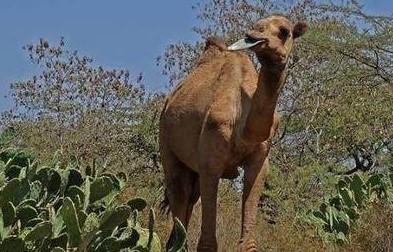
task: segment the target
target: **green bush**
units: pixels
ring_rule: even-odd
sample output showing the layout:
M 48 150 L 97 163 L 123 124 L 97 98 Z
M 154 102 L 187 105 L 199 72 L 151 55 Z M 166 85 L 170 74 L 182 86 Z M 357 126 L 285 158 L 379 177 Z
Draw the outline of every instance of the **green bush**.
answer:
M 126 203 L 122 203 L 119 198 L 127 182 L 127 176 L 122 173 L 116 175 L 112 174 L 105 174 L 97 175 L 91 170 L 86 171 L 84 176 L 77 168 L 70 166 L 62 168 L 57 162 L 50 167 L 39 167 L 37 162 L 31 162 L 28 158 L 19 164 L 19 158 L 22 152 L 1 164 L 0 173 L 4 173 L 5 183 L 0 190 L 0 251 L 67 251 L 71 250 L 86 251 L 161 251 L 160 239 L 154 231 L 155 217 L 153 209 L 149 210 L 149 222 L 147 228 L 142 227 L 138 221 L 138 213 L 146 209 L 146 202 L 140 198 L 130 200 Z M 183 226 L 178 220 L 176 224 L 178 235 L 178 239 L 172 251 L 181 251 L 185 245 L 186 234 Z M 27 162 L 26 166 L 20 166 Z
M 310 215 L 311 223 L 317 226 L 318 234 L 322 237 L 324 241 L 333 241 L 339 244 L 349 243 L 350 239 L 350 228 L 355 225 L 360 216 L 361 211 L 368 207 L 369 203 L 373 202 L 384 201 L 390 205 L 393 201 L 393 172 L 384 174 L 364 175 L 355 174 L 351 176 L 345 176 L 336 183 L 336 192 L 332 195 L 325 197 L 324 202 L 320 205 L 319 210 L 313 211 Z
M 0 148 L 3 148 L 9 145 L 15 139 L 16 133 L 14 128 L 10 127 L 2 130 L 0 127 Z

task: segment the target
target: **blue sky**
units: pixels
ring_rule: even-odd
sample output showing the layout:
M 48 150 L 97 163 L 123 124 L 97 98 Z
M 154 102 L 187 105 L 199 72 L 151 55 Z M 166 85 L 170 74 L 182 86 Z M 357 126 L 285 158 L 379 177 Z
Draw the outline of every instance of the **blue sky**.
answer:
M 145 84 L 149 90 L 160 90 L 166 85 L 166 78 L 160 75 L 161 70 L 155 64 L 156 57 L 160 55 L 168 44 L 178 41 L 195 41 L 198 37 L 190 30 L 197 22 L 195 15 L 191 7 L 197 0 L 90 0 L 0 0 L 0 112 L 11 107 L 11 101 L 3 96 L 8 93 L 8 87 L 11 82 L 28 78 L 32 75 L 34 70 L 22 48 L 27 43 L 36 42 L 42 37 L 47 39 L 51 42 L 57 42 L 61 36 L 65 36 L 66 44 L 70 49 L 79 51 L 83 54 L 94 58 L 96 63 L 106 67 L 127 69 L 135 74 L 142 72 L 145 77 Z M 364 0 L 367 11 L 378 14 L 393 14 L 393 0 Z
M 60 37 L 64 36 L 68 48 L 79 51 L 80 53 L 94 58 L 97 64 L 110 68 L 118 68 L 127 69 L 136 75 L 140 72 L 144 73 L 146 86 L 151 90 L 156 90 L 165 86 L 165 78 L 161 76 L 161 70 L 155 64 L 156 57 L 160 55 L 168 44 L 179 40 L 188 41 L 196 40 L 197 36 L 191 30 L 192 26 L 196 24 L 195 16 L 192 10 L 193 1 L 175 0 L 157 1 L 145 0 L 8 0 L 0 0 L 0 111 L 9 108 L 11 104 L 10 100 L 3 97 L 8 91 L 8 87 L 11 82 L 28 78 L 33 75 L 34 69 L 22 47 L 28 43 L 37 42 L 41 37 L 46 38 L 53 43 L 59 41 Z

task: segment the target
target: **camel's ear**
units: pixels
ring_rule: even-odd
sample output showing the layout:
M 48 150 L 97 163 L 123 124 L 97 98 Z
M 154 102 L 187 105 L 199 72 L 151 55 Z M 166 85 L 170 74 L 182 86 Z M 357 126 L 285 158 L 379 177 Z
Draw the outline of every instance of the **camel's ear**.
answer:
M 308 27 L 306 22 L 302 21 L 295 24 L 297 25 L 294 26 L 293 35 L 294 39 L 295 39 L 303 35 L 307 32 Z

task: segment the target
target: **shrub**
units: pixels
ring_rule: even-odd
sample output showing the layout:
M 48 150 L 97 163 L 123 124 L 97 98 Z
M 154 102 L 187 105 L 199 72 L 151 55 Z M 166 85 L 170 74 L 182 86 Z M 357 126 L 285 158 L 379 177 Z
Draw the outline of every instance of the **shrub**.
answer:
M 147 205 L 144 199 L 136 198 L 123 202 L 122 197 L 127 181 L 127 176 L 123 173 L 97 175 L 95 169 L 86 169 L 84 176 L 76 167 L 69 166 L 62 168 L 57 161 L 53 165 L 39 167 L 37 162 L 28 162 L 28 166 L 19 166 L 20 163 L 16 162 L 16 155 L 2 165 L 0 172 L 4 174 L 5 183 L 0 190 L 0 251 L 67 251 L 71 250 L 86 251 L 119 251 L 123 249 L 138 251 L 161 251 L 160 239 L 154 231 L 155 217 L 153 209 L 149 210 L 149 220 L 147 228 L 142 227 L 138 221 L 138 215 Z M 184 228 L 180 222 L 176 219 L 177 241 L 172 251 L 180 251 L 184 247 L 186 234 Z
M 310 219 L 318 228 L 319 235 L 326 241 L 333 241 L 340 244 L 349 243 L 350 239 L 350 233 L 351 227 L 355 225 L 360 216 L 361 211 L 367 208 L 371 202 L 375 202 L 384 201 L 390 205 L 393 201 L 393 173 L 379 174 L 370 175 L 364 174 L 362 178 L 358 173 L 351 176 L 345 176 L 336 183 L 336 192 L 330 196 L 326 196 L 323 203 L 320 205 L 319 210 L 313 211 Z

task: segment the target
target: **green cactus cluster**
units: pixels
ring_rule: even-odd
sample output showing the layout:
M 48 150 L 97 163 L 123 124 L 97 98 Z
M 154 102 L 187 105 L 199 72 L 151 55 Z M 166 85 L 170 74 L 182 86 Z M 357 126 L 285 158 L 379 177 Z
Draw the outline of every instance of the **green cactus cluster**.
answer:
M 113 174 L 103 174 L 97 175 L 95 171 L 88 168 L 83 176 L 80 170 L 71 166 L 62 167 L 57 163 L 50 167 L 39 167 L 37 162 L 31 162 L 27 154 L 22 161 L 20 154 L 11 157 L 4 155 L 8 160 L 1 159 L 2 155 L 0 153 L 0 173 L 4 173 L 5 180 L 4 185 L 0 187 L 0 251 L 51 251 L 55 252 L 68 251 L 161 251 L 160 239 L 154 231 L 155 217 L 153 209 L 149 210 L 149 222 L 147 228 L 142 227 L 138 221 L 138 214 L 148 206 L 143 198 L 134 198 L 125 203 L 120 202 L 119 197 L 127 182 L 127 177 L 125 173 Z M 186 236 L 185 229 L 178 220 L 176 224 L 178 235 L 178 239 L 172 251 L 183 251 L 185 244 Z
M 384 174 L 375 174 L 371 175 L 363 174 L 361 177 L 358 173 L 351 176 L 345 176 L 338 181 L 336 185 L 336 190 L 334 194 L 324 198 L 324 202 L 320 205 L 319 210 L 312 211 L 309 216 L 312 223 L 317 226 L 318 234 L 326 241 L 333 241 L 339 244 L 345 244 L 350 242 L 350 228 L 355 225 L 360 216 L 361 211 L 367 207 L 370 202 L 385 201 L 391 204 L 393 201 L 393 172 Z

